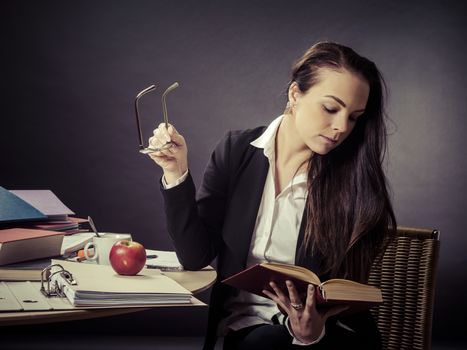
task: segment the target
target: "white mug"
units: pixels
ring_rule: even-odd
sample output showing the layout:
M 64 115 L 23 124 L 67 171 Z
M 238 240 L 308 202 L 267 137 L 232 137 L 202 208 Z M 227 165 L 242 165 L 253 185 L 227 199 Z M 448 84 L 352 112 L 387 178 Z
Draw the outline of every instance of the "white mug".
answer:
M 121 240 L 132 240 L 131 234 L 119 233 L 99 233 L 100 237 L 94 236 L 92 242 L 87 243 L 84 248 L 84 255 L 88 261 L 95 261 L 99 264 L 106 265 L 110 265 L 109 257 L 110 251 L 113 245 L 117 242 Z M 94 248 L 94 254 L 90 256 L 88 251 L 90 248 Z

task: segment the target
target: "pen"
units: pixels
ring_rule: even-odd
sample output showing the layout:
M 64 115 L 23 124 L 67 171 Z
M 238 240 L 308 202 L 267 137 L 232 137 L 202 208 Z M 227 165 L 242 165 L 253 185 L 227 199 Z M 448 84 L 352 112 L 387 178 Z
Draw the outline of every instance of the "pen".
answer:
M 150 254 L 152 255 L 147 255 L 146 258 L 149 259 L 157 258 L 158 256 L 155 254 Z
M 146 265 L 146 268 L 151 269 L 158 269 L 165 272 L 171 272 L 184 271 L 184 268 L 181 266 L 176 267 L 172 267 L 153 265 Z
M 91 217 L 89 215 L 88 217 L 88 221 L 92 229 L 98 238 L 99 236 L 100 238 L 100 236 L 94 223 Z

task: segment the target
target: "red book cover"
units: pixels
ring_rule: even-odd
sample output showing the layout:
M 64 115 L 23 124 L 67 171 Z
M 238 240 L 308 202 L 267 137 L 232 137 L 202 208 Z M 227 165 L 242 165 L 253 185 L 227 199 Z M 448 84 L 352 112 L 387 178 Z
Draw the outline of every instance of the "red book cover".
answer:
M 60 256 L 61 247 L 63 240 L 64 232 L 18 228 L 13 228 L 11 229 L 0 230 L 0 265 L 9 264 L 24 261 L 50 257 Z

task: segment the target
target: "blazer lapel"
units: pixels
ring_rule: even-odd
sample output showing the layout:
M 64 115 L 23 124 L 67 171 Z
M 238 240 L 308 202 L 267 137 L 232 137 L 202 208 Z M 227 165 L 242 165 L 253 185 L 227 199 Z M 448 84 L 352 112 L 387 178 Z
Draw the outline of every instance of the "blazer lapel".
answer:
M 235 173 L 233 182 L 230 189 L 231 197 L 230 206 L 228 212 L 229 214 L 224 224 L 224 239 L 229 249 L 233 249 L 238 260 L 234 269 L 239 271 L 246 267 L 247 258 L 254 228 L 267 174 L 268 173 L 269 165 L 267 158 L 263 155 L 263 150 L 250 146 L 240 166 Z
M 239 272 L 246 267 L 247 259 L 257 215 L 261 201 L 265 183 L 269 167 L 269 163 L 262 150 L 251 146 L 246 155 L 234 178 L 230 193 L 231 199 L 230 205 L 224 226 L 224 239 L 228 247 L 236 253 L 231 256 L 238 257 L 238 261 L 229 263 L 233 270 L 229 273 Z M 307 220 L 305 207 L 302 217 L 298 240 L 297 239 L 295 264 L 310 269 L 320 276 L 320 263 L 323 257 L 317 252 L 307 252 L 303 246 L 304 237 Z

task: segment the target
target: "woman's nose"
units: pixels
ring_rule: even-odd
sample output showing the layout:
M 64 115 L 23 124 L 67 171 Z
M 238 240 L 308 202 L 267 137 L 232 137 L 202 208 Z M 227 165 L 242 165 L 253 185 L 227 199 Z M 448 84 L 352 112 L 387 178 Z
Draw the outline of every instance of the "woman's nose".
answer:
M 339 115 L 337 115 L 334 119 L 332 125 L 332 129 L 341 133 L 345 133 L 347 131 L 348 127 L 348 123 L 349 119 L 347 115 L 343 114 Z

